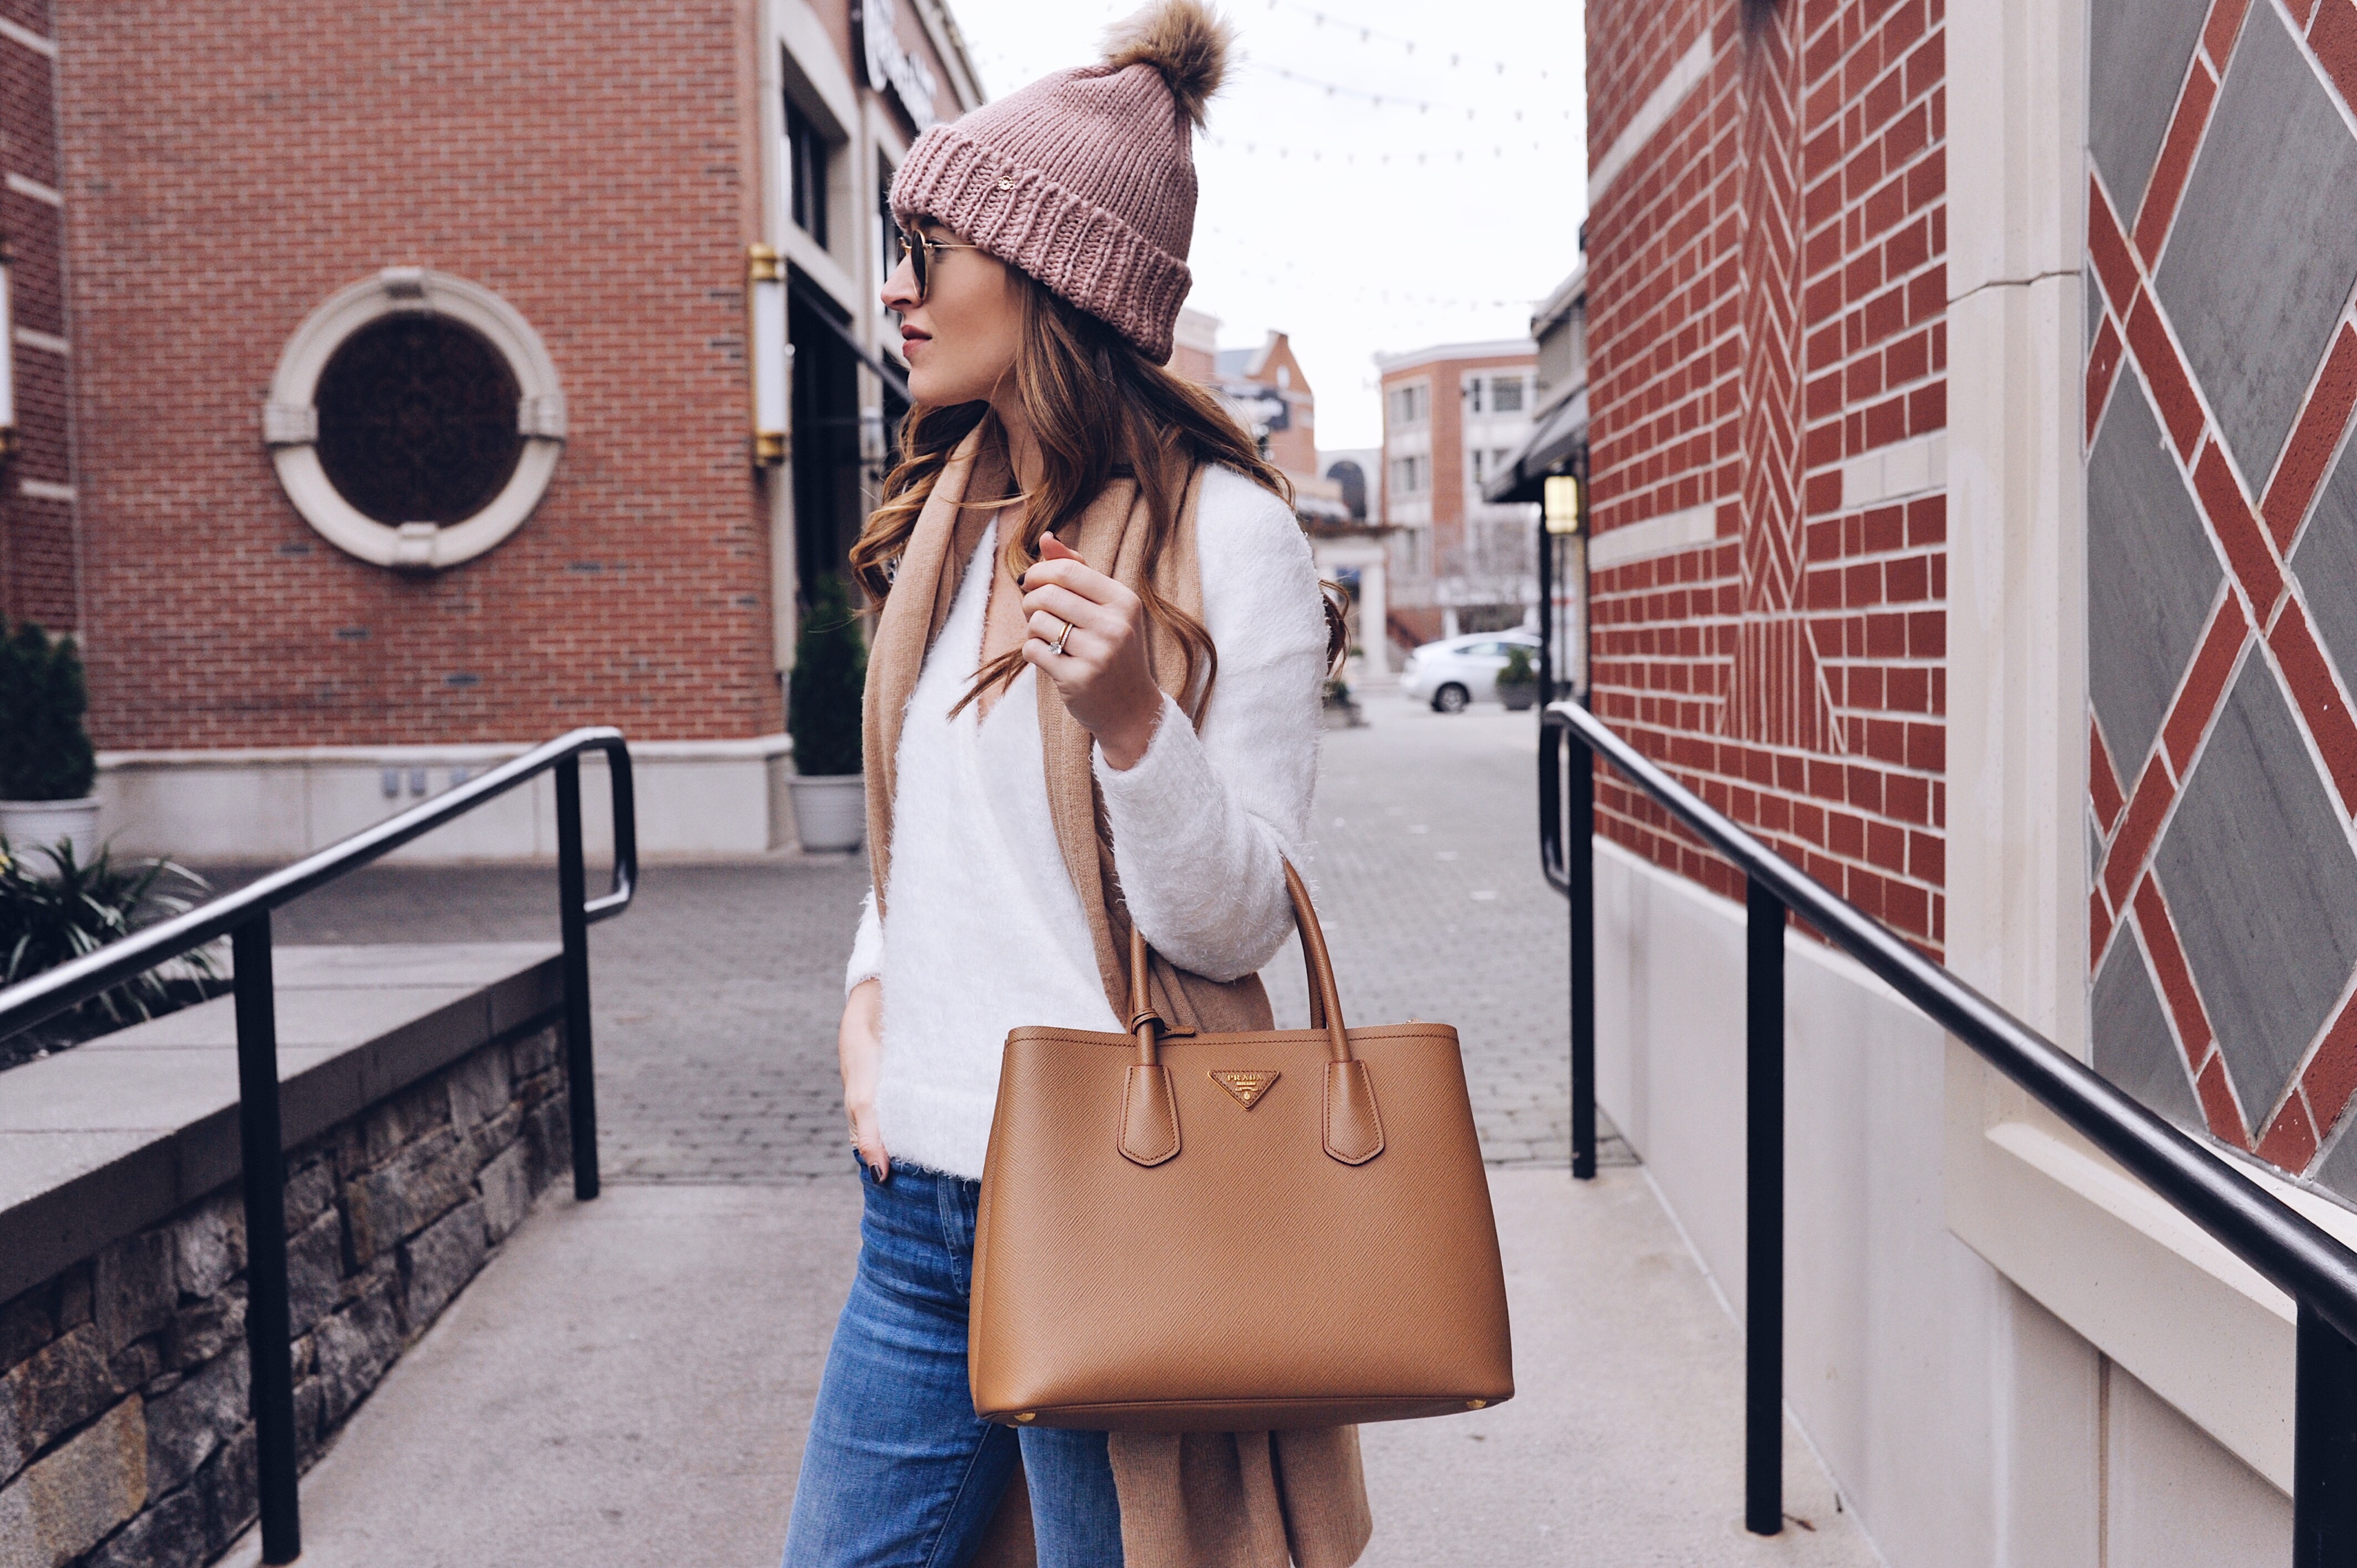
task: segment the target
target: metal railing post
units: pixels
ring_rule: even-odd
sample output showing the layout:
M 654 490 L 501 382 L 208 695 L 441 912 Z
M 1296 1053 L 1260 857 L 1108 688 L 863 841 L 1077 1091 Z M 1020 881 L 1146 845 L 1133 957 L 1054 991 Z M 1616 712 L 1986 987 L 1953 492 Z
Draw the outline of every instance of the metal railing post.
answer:
M 554 766 L 557 818 L 560 926 L 563 947 L 564 1003 L 570 1133 L 576 1200 L 594 1200 L 599 1192 L 587 929 L 586 886 L 578 757 L 568 756 Z
M 264 1563 L 292 1563 L 301 1551 L 293 1387 L 281 1111 L 275 1036 L 270 918 L 266 910 L 231 931 L 240 1094 L 241 1169 L 246 1234 L 248 1297 L 246 1323 L 249 1353 L 251 1408 L 256 1434 L 257 1487 Z
M 2357 1348 L 2304 1300 L 2298 1311 L 2294 1478 L 2295 1568 L 2327 1568 L 2357 1561 Z
M 1597 1171 L 1595 1073 L 1596 1041 L 1594 867 L 1594 757 L 1590 746 L 1566 730 L 1569 752 L 1565 811 L 1571 821 L 1563 845 L 1570 915 L 1571 1061 L 1570 1077 L 1574 1178 L 1593 1180 Z
M 1781 1530 L 1781 1414 L 1783 1316 L 1784 1170 L 1785 904 L 1755 875 L 1747 879 L 1747 1090 L 1746 1526 L 1754 1534 L 1773 1535 Z

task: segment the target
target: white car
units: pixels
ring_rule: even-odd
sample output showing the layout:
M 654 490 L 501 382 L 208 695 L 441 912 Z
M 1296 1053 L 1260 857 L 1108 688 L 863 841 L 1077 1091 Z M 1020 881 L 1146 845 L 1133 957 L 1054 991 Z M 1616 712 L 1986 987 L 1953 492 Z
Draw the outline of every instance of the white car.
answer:
M 1536 631 L 1514 630 L 1461 635 L 1422 645 L 1411 653 L 1404 665 L 1401 678 L 1403 690 L 1413 699 L 1428 702 L 1435 710 L 1449 714 L 1461 713 L 1470 702 L 1497 700 L 1496 682 L 1515 646 L 1528 650 L 1534 671 L 1541 640 Z

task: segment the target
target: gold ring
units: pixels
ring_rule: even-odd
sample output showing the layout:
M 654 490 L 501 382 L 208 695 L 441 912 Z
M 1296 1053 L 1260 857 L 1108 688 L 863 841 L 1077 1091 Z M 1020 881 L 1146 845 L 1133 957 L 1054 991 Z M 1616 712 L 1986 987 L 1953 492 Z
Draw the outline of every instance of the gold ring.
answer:
M 1073 624 L 1060 618 L 1054 618 L 1059 619 L 1063 630 L 1051 645 L 1051 652 L 1057 655 L 1065 655 L 1065 643 L 1073 628 Z

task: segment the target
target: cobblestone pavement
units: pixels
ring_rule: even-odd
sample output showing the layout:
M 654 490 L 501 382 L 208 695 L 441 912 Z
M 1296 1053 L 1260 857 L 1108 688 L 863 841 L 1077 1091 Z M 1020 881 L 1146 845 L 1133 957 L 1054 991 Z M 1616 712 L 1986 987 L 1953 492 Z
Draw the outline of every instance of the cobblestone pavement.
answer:
M 1310 874 L 1351 1022 L 1438 1019 L 1459 1028 L 1484 1151 L 1497 1164 L 1563 1165 L 1568 1160 L 1566 908 L 1540 877 L 1534 839 L 1535 720 L 1491 709 L 1444 718 L 1390 693 L 1372 693 L 1368 727 L 1327 735 Z M 833 1047 L 842 971 L 866 878 L 865 857 L 788 855 L 735 865 L 649 865 L 632 909 L 591 931 L 602 1167 L 613 1181 L 764 1183 L 836 1175 L 846 1158 Z M 299 942 L 554 938 L 554 871 L 500 867 L 381 868 L 355 875 L 281 912 L 279 940 Z M 1291 944 L 1267 970 L 1280 1023 L 1307 1022 L 1298 950 Z M 1607 1162 L 1627 1157 L 1608 1129 Z M 234 886 L 243 874 L 213 873 L 217 886 Z
M 1484 1153 L 1493 1164 L 1568 1165 L 1568 908 L 1546 885 L 1539 868 L 1535 813 L 1536 716 L 1480 705 L 1461 715 L 1440 715 L 1392 692 L 1367 693 L 1368 725 L 1325 736 L 1310 876 L 1350 1022 L 1372 1024 L 1417 1018 L 1458 1027 Z M 1307 1003 L 1297 951 L 1291 948 L 1266 972 L 1281 1021 L 1307 1022 Z M 1628 1149 L 1599 1116 L 1600 1158 L 1626 1164 Z

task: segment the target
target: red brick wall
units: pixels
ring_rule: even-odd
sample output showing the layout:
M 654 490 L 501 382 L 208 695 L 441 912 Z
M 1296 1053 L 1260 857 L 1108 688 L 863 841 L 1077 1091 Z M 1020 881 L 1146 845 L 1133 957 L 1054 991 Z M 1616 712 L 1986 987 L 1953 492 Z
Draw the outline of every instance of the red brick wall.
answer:
M 1844 510 L 1842 464 L 1864 453 L 1945 428 L 1943 0 L 1783 0 L 1748 32 L 1738 6 L 1719 0 L 1589 0 L 1590 165 L 1600 161 L 1674 61 L 1699 37 L 1710 39 L 1710 72 L 1603 192 L 1589 219 L 1593 518 L 1599 542 L 1614 530 L 1697 506 L 1716 509 L 1715 542 L 1596 573 L 1591 585 L 1597 712 L 1830 886 L 1936 951 L 1943 939 L 1944 496 Z M 1740 894 L 1739 879 L 1609 775 L 1599 781 L 1601 821 L 1618 841 L 1725 894 Z
M 319 8 L 282 0 L 57 0 L 76 350 L 79 461 L 94 732 L 102 746 L 152 747 L 532 739 L 585 722 L 616 722 L 644 739 L 740 737 L 778 728 L 781 707 L 771 667 L 767 527 L 748 470 L 741 293 L 755 121 L 741 87 L 751 24 L 731 0 L 585 8 L 536 0 L 470 6 Z M 538 512 L 490 555 L 431 577 L 406 577 L 350 559 L 312 532 L 283 496 L 260 435 L 260 410 L 285 340 L 324 297 L 390 264 L 426 264 L 495 289 L 531 320 L 551 349 L 569 403 L 569 444 Z
M 15 381 L 18 451 L 0 467 L 0 614 L 37 620 L 57 629 L 79 624 L 72 502 L 51 496 L 26 495 L 24 482 L 67 487 L 72 481 L 67 360 L 52 352 L 11 342 L 0 345 L 0 353 L 9 354 Z M 60 338 L 67 333 L 62 253 L 63 214 L 58 207 L 0 184 L 0 236 L 11 256 L 13 313 L 16 326 Z M 54 190 L 61 185 L 57 155 L 54 68 L 48 57 L 14 38 L 0 38 L 0 176 L 14 174 Z M 0 16 L 42 38 L 52 37 L 48 0 L 4 0 Z

